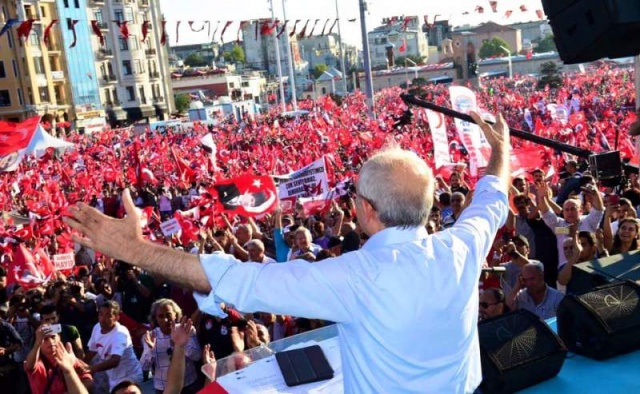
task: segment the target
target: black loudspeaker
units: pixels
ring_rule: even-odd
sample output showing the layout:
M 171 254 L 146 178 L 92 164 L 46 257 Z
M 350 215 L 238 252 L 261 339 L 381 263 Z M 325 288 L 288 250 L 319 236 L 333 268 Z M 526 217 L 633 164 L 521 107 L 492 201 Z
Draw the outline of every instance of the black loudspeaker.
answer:
M 583 294 L 591 291 L 597 287 L 614 281 L 627 280 L 635 282 L 640 286 L 640 251 L 634 251 L 628 253 L 620 254 L 577 264 L 572 267 L 572 276 L 567 288 L 567 294 Z
M 533 313 L 526 310 L 518 310 L 480 322 L 478 326 L 483 378 L 480 389 L 484 393 L 512 393 L 534 385 L 551 378 L 558 374 L 564 362 L 567 350 L 558 336 L 553 332 L 549 326 Z
M 640 53 L 640 42 L 637 38 L 640 34 L 640 2 L 633 0 L 543 0 L 542 4 L 554 33 L 554 39 L 561 59 L 568 64 L 572 64 L 597 60 L 605 57 L 616 58 L 636 55 Z
M 640 349 L 640 287 L 630 282 L 620 282 L 602 286 L 582 295 L 567 295 L 560 304 L 557 311 L 557 319 L 558 333 L 569 350 L 588 357 L 600 360 L 609 358 L 625 353 Z

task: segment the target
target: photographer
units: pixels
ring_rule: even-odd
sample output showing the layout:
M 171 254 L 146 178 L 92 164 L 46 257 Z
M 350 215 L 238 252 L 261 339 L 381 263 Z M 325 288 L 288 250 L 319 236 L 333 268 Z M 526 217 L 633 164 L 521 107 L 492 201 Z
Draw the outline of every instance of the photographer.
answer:
M 70 281 L 68 285 L 60 288 L 60 297 L 57 306 L 60 316 L 60 322 L 64 324 L 75 326 L 78 330 L 84 343 L 86 343 L 91 334 L 93 327 L 97 321 L 97 305 L 95 300 L 86 297 L 84 291 L 84 286 L 82 282 Z
M 153 298 L 153 279 L 146 275 L 141 274 L 137 269 L 130 265 L 125 263 L 119 263 L 116 269 L 116 284 L 117 288 L 114 291 L 121 294 L 122 300 L 122 308 L 124 313 L 139 323 L 146 323 L 146 316 L 148 316 Z

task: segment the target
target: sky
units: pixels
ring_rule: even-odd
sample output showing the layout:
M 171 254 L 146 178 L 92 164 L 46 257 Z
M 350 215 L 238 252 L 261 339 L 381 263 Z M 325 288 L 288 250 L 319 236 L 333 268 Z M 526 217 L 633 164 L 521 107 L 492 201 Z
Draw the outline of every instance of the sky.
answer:
M 535 10 L 542 9 L 541 0 L 498 0 L 498 13 L 492 13 L 488 0 L 368 0 L 367 31 L 381 24 L 382 18 L 391 16 L 416 15 L 421 19 L 425 15 L 429 15 L 430 22 L 436 14 L 442 15 L 437 19 L 449 19 L 453 26 L 468 24 L 474 25 L 491 20 L 496 23 L 503 24 L 537 20 Z M 270 0 L 160 0 L 161 8 L 167 22 L 167 31 L 170 37 L 170 45 L 176 45 L 176 36 L 175 31 L 176 21 L 181 21 L 178 45 L 208 42 L 206 29 L 198 33 L 192 32 L 186 21 L 195 21 L 193 26 L 197 31 L 202 21 L 211 20 L 211 33 L 215 30 L 216 21 L 223 21 L 216 36 L 218 40 L 224 21 L 235 20 L 225 33 L 225 42 L 235 38 L 239 21 L 271 17 Z M 309 30 L 315 19 L 320 19 L 315 34 L 321 31 L 325 19 L 336 19 L 336 0 L 285 0 L 287 20 L 300 19 L 299 29 L 306 19 L 311 19 Z M 337 0 L 340 16 L 343 40 L 349 44 L 362 48 L 359 12 L 359 0 Z M 276 18 L 283 20 L 283 0 L 273 0 L 274 9 Z M 506 10 L 514 10 L 510 19 L 503 18 Z M 477 5 L 484 8 L 484 14 L 474 12 Z M 524 13 L 520 11 L 520 5 L 525 5 L 528 11 Z M 346 21 L 357 17 L 357 22 Z M 469 11 L 469 15 L 462 14 Z

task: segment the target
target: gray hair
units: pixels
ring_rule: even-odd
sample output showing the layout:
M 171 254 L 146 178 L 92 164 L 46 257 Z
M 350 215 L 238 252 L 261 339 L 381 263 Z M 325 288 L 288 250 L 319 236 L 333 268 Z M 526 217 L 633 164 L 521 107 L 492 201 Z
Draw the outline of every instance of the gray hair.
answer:
M 244 248 L 248 248 L 250 246 L 254 246 L 256 247 L 263 252 L 265 251 L 265 247 L 263 242 L 261 240 L 257 239 L 253 239 L 249 241 L 248 241 Z
M 149 320 L 151 323 L 157 326 L 157 323 L 155 319 L 155 315 L 158 309 L 165 306 L 170 306 L 176 315 L 176 320 L 179 320 L 182 316 L 182 309 L 171 299 L 163 298 L 155 301 L 151 306 Z
M 299 233 L 303 233 L 305 236 L 308 242 L 311 243 L 312 241 L 312 235 L 309 229 L 308 229 L 304 227 L 299 227 L 295 232 L 296 236 Z
M 250 238 L 253 234 L 253 230 L 252 227 L 246 224 L 241 224 L 237 226 L 236 231 L 239 229 L 243 229 L 247 231 Z
M 434 187 L 433 174 L 425 162 L 415 153 L 393 146 L 383 150 L 372 157 L 364 164 L 359 174 L 357 185 L 357 195 L 369 201 L 377 212 L 379 220 L 386 227 L 418 227 L 426 224 L 433 203 Z

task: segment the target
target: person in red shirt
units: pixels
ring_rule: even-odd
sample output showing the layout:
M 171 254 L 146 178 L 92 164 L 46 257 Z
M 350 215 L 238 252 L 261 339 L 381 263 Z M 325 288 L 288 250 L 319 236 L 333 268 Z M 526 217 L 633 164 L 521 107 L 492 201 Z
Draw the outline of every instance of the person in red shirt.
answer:
M 23 367 L 27 374 L 32 393 L 41 394 L 88 393 L 92 386 L 92 377 L 86 364 L 76 358 L 68 343 L 67 349 L 62 343 L 58 334 L 54 333 L 53 326 L 44 323 L 36 331 L 36 337 L 34 346 L 28 355 Z

